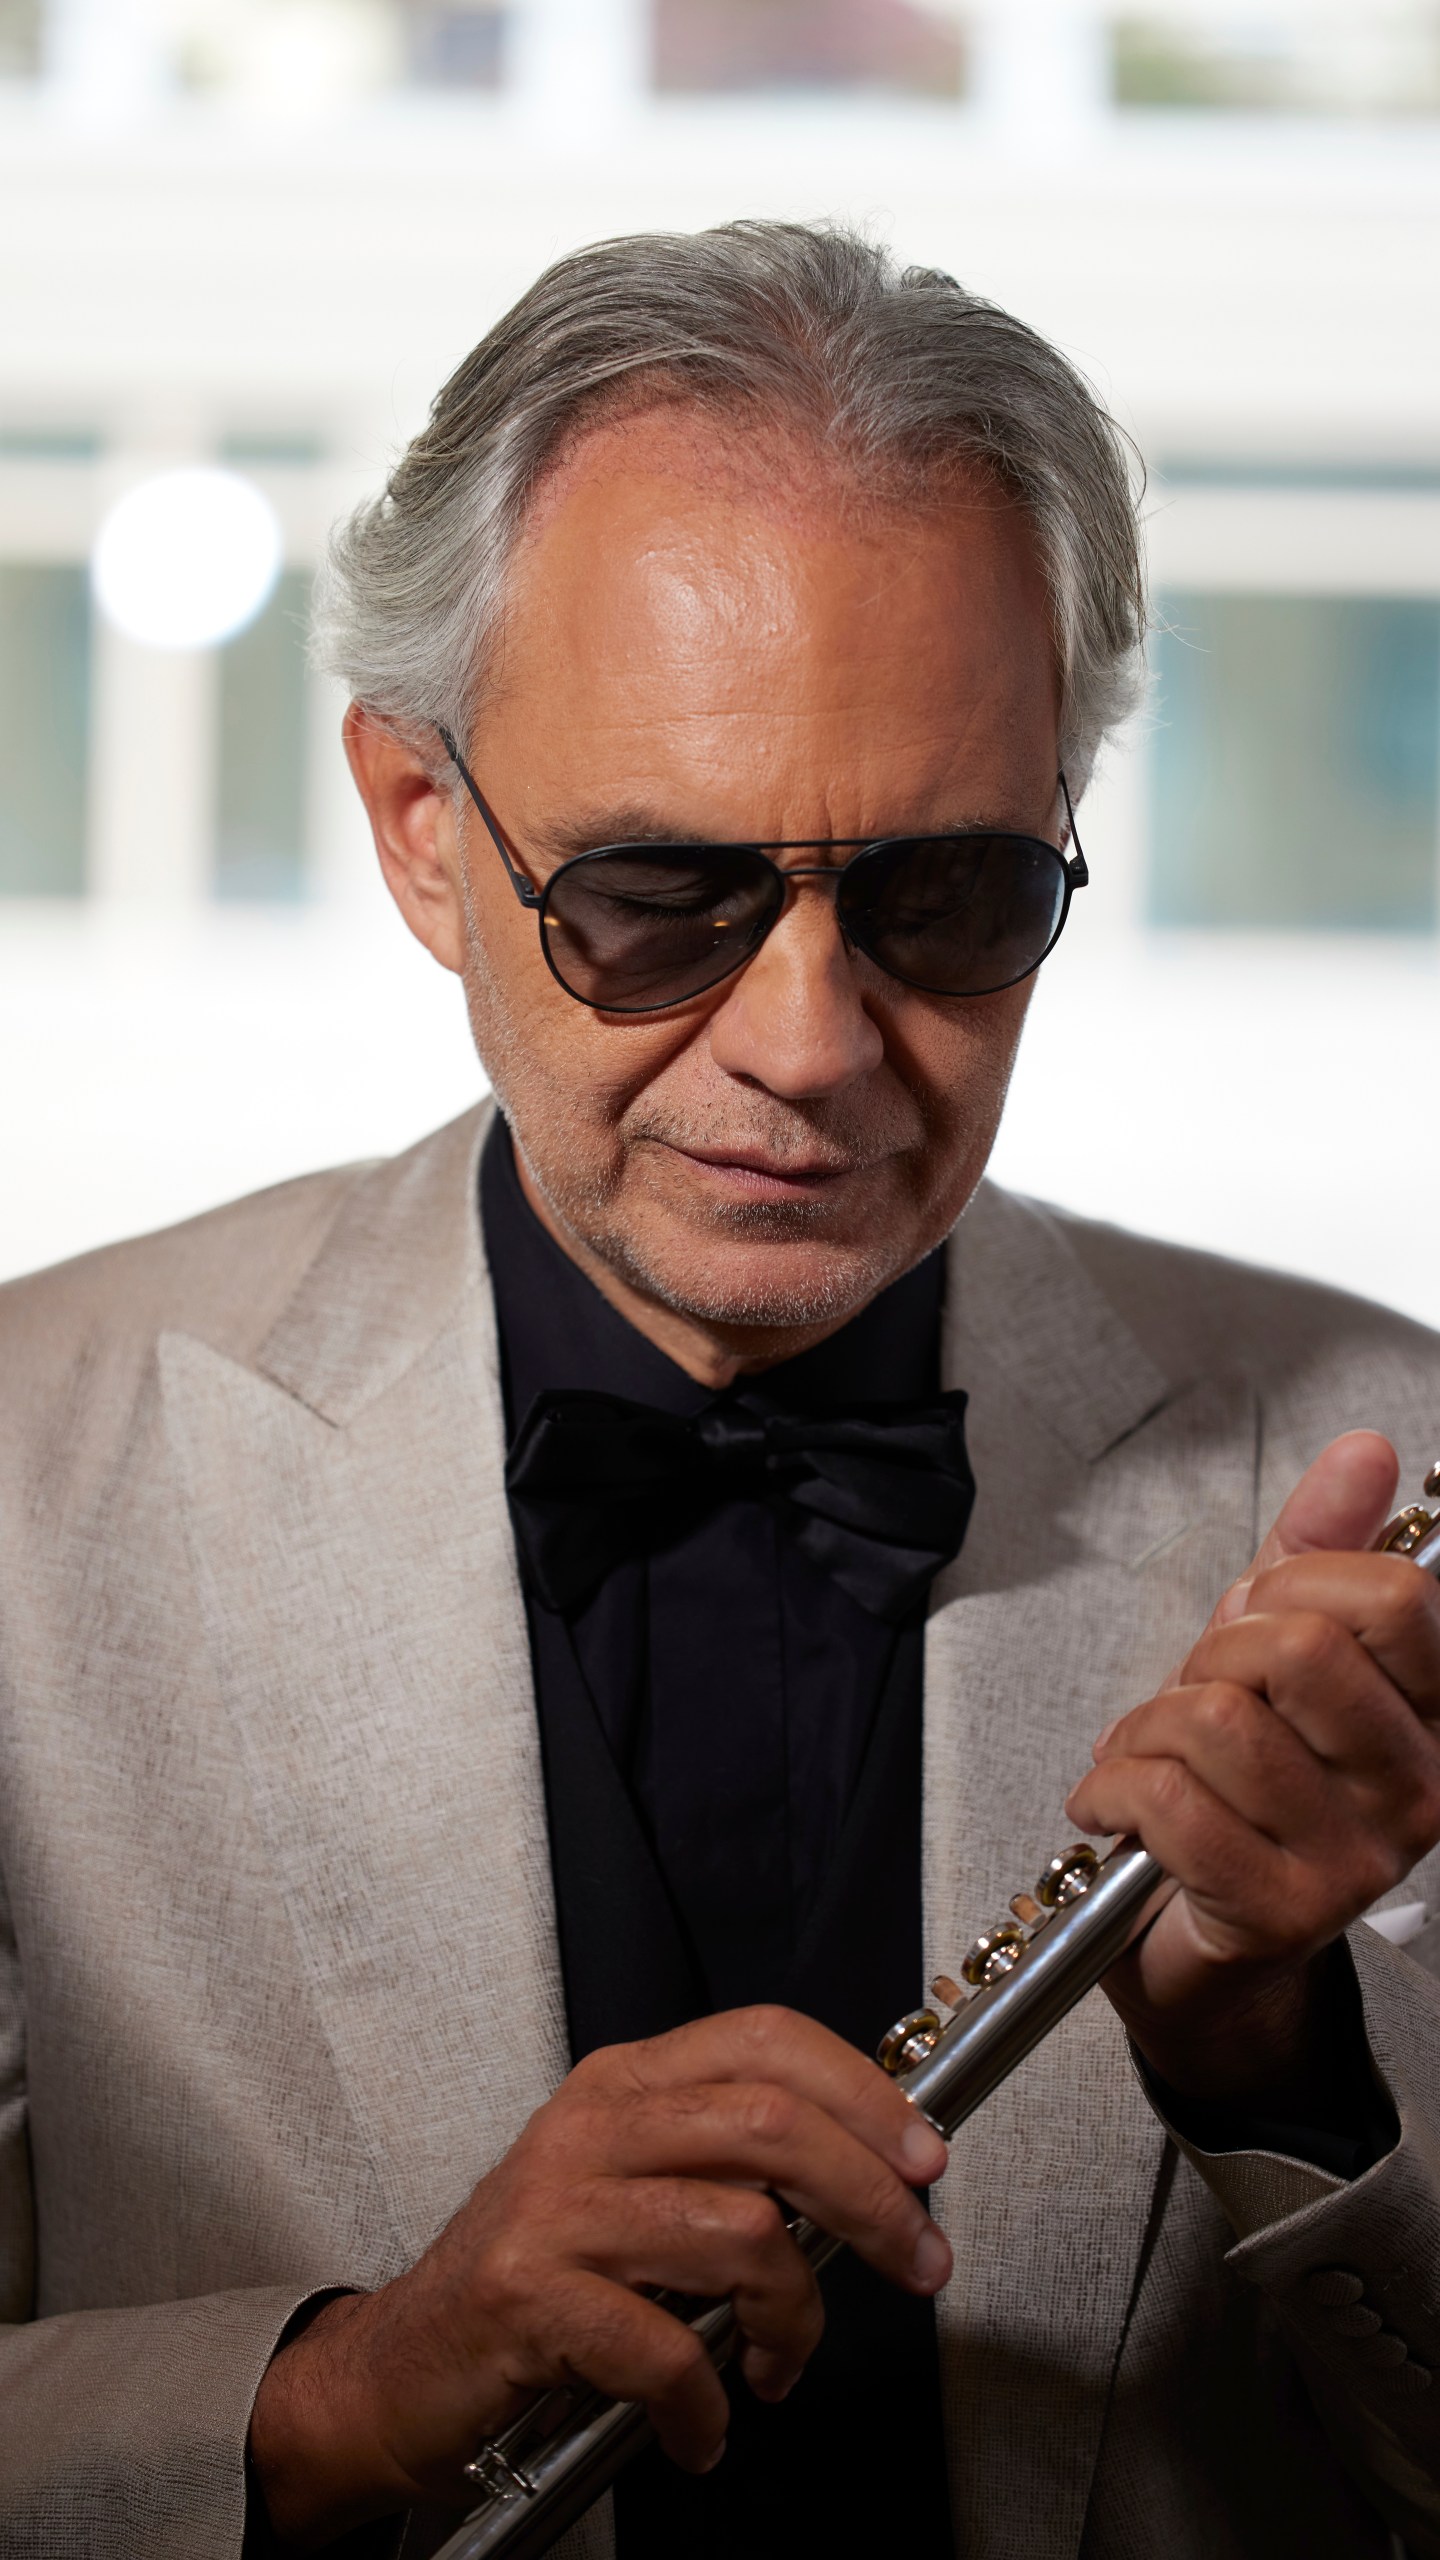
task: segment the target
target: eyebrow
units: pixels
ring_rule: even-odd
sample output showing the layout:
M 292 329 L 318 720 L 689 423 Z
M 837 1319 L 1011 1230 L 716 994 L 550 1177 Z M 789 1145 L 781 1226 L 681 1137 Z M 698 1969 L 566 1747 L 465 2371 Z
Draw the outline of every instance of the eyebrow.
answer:
M 637 803 L 562 818 L 536 829 L 526 840 L 533 854 L 559 863 L 584 853 L 620 845 L 685 847 L 699 850 L 718 845 L 738 844 L 768 847 L 791 843 L 817 846 L 863 846 L 895 838 L 986 832 L 1029 834 L 1031 830 L 1004 816 L 959 815 L 925 826 L 887 826 L 853 837 L 778 839 L 759 833 L 733 836 L 695 830 L 668 822 L 653 809 Z
M 759 837 L 723 839 L 710 832 L 698 831 L 669 823 L 652 809 L 637 803 L 567 817 L 537 829 L 530 840 L 536 851 L 560 861 L 581 853 L 617 845 L 678 845 L 698 848 L 724 841 L 759 843 Z

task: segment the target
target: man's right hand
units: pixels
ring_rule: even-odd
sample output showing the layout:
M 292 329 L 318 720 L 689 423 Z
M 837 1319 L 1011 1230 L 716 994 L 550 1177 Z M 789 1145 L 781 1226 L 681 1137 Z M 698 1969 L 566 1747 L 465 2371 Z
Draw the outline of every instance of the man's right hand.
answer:
M 879 2068 L 816 2022 L 775 2007 L 713 2016 L 651 2041 L 597 2051 L 578 2066 L 413 2268 L 380 2291 L 332 2298 L 276 2356 L 262 2382 L 251 2421 L 250 2460 L 278 2538 L 297 2550 L 317 2549 L 358 2523 L 417 2504 L 464 2505 L 463 2464 L 538 2390 L 576 2381 L 646 2405 L 662 2446 L 687 2470 L 706 2471 L 723 2453 L 728 2404 L 716 2370 L 693 2332 L 637 2289 L 650 2286 L 732 2301 L 742 2338 L 741 2370 L 760 2398 L 782 2399 L 818 2343 L 824 2319 L 814 2276 L 787 2232 L 775 2195 L 809 2216 L 908 2293 L 933 2295 L 950 2275 L 950 2247 L 910 2189 L 939 2177 L 946 2146 Z

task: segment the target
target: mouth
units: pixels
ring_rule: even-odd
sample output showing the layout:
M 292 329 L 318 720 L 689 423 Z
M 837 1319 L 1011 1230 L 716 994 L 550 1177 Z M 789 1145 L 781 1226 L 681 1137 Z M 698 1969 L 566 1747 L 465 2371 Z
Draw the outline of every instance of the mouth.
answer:
M 736 1198 L 770 1202 L 815 1200 L 867 1168 L 857 1159 L 816 1156 L 798 1161 L 776 1157 L 759 1148 L 713 1148 L 672 1146 L 671 1150 L 696 1171 L 703 1183 Z

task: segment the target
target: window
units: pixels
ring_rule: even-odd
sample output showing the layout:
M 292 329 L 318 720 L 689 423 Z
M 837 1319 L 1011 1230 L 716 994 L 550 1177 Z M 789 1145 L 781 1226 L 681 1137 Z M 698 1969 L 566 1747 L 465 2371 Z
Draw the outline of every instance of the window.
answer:
M 490 0 L 401 0 L 401 15 L 409 76 L 420 84 L 495 90 L 502 85 L 508 13 Z
M 34 78 L 41 66 L 41 0 L 0 0 L 0 78 Z
M 654 0 L 654 83 L 661 92 L 694 93 L 852 89 L 956 97 L 963 87 L 963 51 L 957 13 L 939 0 L 927 7 L 918 0 Z
M 220 440 L 219 457 L 221 463 L 242 472 L 272 469 L 302 469 L 314 467 L 323 460 L 325 448 L 320 437 L 302 429 L 243 429 L 228 433 Z
M 95 460 L 100 450 L 100 440 L 92 430 L 78 428 L 0 425 L 0 461 L 84 463 Z
M 1440 112 L 1440 17 L 1431 0 L 1332 0 L 1304 11 L 1271 7 L 1173 5 L 1120 15 L 1111 24 L 1113 91 L 1120 105 L 1338 114 L 1411 114 Z
M 303 895 L 308 723 L 305 644 L 310 588 L 309 573 L 292 571 L 283 575 L 262 614 L 220 651 L 215 890 L 223 901 L 297 900 Z
M 1440 824 L 1440 602 L 1375 598 L 1173 593 L 1159 599 L 1149 913 L 1159 925 L 1432 932 L 1437 925 L 1437 846 Z
M 0 894 L 19 896 L 76 896 L 85 886 L 86 773 L 90 678 L 90 615 L 87 575 L 78 564 L 0 563 Z

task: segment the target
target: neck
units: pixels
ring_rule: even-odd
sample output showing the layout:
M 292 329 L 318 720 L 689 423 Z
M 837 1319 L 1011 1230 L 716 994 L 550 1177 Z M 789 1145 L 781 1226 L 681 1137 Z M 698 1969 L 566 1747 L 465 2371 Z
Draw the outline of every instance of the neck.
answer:
M 514 1149 L 517 1172 L 526 1203 L 555 1242 L 629 1324 L 696 1382 L 718 1393 L 738 1377 L 761 1373 L 811 1348 L 843 1328 L 858 1308 L 807 1326 L 752 1327 L 712 1325 L 664 1303 L 622 1277 L 558 1217 L 534 1181 L 519 1145 Z

